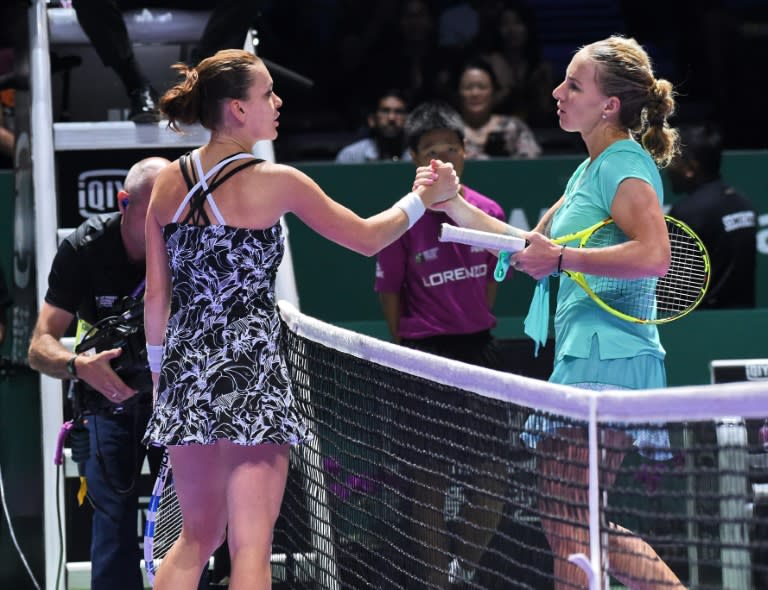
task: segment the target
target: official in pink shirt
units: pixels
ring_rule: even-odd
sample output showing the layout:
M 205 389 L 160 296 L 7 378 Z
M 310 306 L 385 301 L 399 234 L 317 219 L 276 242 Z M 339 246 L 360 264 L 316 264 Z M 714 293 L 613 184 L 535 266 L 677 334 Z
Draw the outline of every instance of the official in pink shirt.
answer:
M 400 461 L 404 481 L 410 482 L 403 495 L 409 499 L 413 544 L 419 566 L 413 579 L 426 575 L 426 586 L 443 588 L 452 583 L 472 582 L 476 568 L 496 530 L 503 506 L 507 468 L 503 459 L 510 452 L 509 433 L 493 407 L 468 397 L 435 398 L 437 392 L 410 382 L 407 396 L 395 410 L 396 424 L 417 430 L 427 421 L 435 438 L 428 453 L 411 445 L 401 431 L 392 437 L 393 453 Z M 500 348 L 490 332 L 497 321 L 491 309 L 496 295 L 495 256 L 486 251 L 459 244 L 438 242 L 440 224 L 451 221 L 445 213 L 428 210 L 410 230 L 378 254 L 375 285 L 392 338 L 402 345 L 460 361 L 494 369 L 502 369 Z M 406 120 L 405 135 L 415 165 L 426 166 L 433 157 L 452 164 L 460 178 L 464 167 L 464 124 L 456 111 L 442 103 L 425 103 L 416 108 Z M 448 522 L 439 517 L 457 465 L 472 464 L 474 475 L 465 477 L 463 491 L 466 500 L 457 511 L 455 537 L 448 534 Z M 490 215 L 504 221 L 504 212 L 496 202 L 461 184 L 460 196 Z M 470 433 L 462 445 L 470 444 L 476 453 L 468 457 L 464 446 L 453 446 L 457 426 Z M 427 521 L 431 526 L 418 526 Z

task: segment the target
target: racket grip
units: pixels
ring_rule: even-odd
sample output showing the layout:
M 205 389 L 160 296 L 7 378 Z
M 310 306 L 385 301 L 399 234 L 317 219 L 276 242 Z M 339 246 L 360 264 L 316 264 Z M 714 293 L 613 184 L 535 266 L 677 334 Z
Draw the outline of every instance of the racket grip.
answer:
M 486 249 L 501 251 L 517 252 L 525 248 L 527 244 L 525 239 L 508 234 L 502 234 L 458 227 L 443 222 L 437 239 L 442 242 L 454 242 Z

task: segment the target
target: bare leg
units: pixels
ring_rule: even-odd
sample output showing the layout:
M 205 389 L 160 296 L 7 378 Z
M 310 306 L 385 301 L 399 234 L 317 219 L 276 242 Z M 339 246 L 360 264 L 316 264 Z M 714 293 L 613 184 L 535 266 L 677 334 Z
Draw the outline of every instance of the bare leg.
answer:
M 169 451 L 176 489 L 182 513 L 183 524 L 180 536 L 162 562 L 154 581 L 154 590 L 192 590 L 197 588 L 202 570 L 213 551 L 223 542 L 226 530 L 225 473 L 219 464 L 217 445 L 170 446 Z
M 625 586 L 637 590 L 684 590 L 685 587 L 669 567 L 647 543 L 624 528 L 611 523 L 611 528 L 617 534 L 609 534 L 609 572 Z
M 581 569 L 566 560 L 573 553 L 589 554 L 588 513 L 588 450 L 585 432 L 579 428 L 564 428 L 557 431 L 557 437 L 544 439 L 539 448 L 542 453 L 539 458 L 542 522 L 545 534 L 554 554 L 555 589 L 586 588 L 586 576 Z M 679 590 L 685 588 L 673 572 L 647 543 L 627 530 L 610 524 L 608 558 L 611 574 L 632 590 Z M 616 471 L 625 457 L 623 449 L 629 446 L 630 440 L 624 433 L 608 430 L 603 432 L 605 446 L 601 466 L 601 485 L 605 490 L 613 485 Z
M 447 570 L 450 559 L 450 539 L 448 535 L 444 512 L 446 491 L 450 485 L 450 478 L 442 472 L 449 468 L 446 464 L 437 465 L 433 463 L 425 468 L 414 468 L 409 475 L 415 480 L 409 486 L 411 505 L 411 533 L 416 562 L 414 566 L 414 574 L 425 581 L 428 588 L 444 588 L 448 582 L 448 574 Z M 415 581 L 413 587 L 419 586 Z
M 268 590 L 271 586 L 271 572 L 270 561 L 274 526 L 279 514 L 286 483 L 289 463 L 289 446 L 267 444 L 255 446 L 240 446 L 223 440 L 226 451 L 224 456 L 230 472 L 226 494 L 228 509 L 228 542 L 232 567 L 229 585 L 230 590 Z
M 169 448 L 175 483 L 182 512 L 183 524 L 181 535 L 161 564 L 155 579 L 154 590 L 193 590 L 197 588 L 201 572 L 209 557 L 227 536 L 232 565 L 229 589 L 268 590 L 271 586 L 270 556 L 273 529 L 282 500 L 288 469 L 288 445 L 269 445 L 243 446 L 222 440 L 212 445 L 189 445 Z
M 541 521 L 545 536 L 553 552 L 554 564 L 555 590 L 563 590 L 567 588 L 585 588 L 587 583 L 586 575 L 580 568 L 567 560 L 568 556 L 575 553 L 589 554 L 589 539 L 586 527 L 587 517 L 587 491 L 583 486 L 587 479 L 582 472 L 586 472 L 588 452 L 584 440 L 575 440 L 581 433 L 576 429 L 559 429 L 557 438 L 545 438 L 539 445 L 538 469 L 540 474 L 540 495 L 539 505 L 542 515 Z M 568 437 L 564 441 L 559 437 Z
M 479 466 L 481 475 L 471 479 L 464 488 L 467 501 L 462 507 L 459 516 L 462 522 L 457 529 L 457 538 L 454 544 L 456 556 L 460 559 L 463 566 L 470 569 L 476 568 L 496 532 L 506 500 L 504 496 L 506 489 L 507 465 L 500 462 L 486 462 Z

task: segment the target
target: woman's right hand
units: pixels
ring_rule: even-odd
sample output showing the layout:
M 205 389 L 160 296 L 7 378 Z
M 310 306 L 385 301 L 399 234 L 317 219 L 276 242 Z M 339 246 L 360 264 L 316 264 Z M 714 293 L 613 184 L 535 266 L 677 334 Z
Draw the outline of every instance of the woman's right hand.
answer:
M 438 160 L 432 160 L 430 166 L 420 167 L 417 170 L 413 186 L 413 190 L 419 194 L 427 208 L 435 204 L 455 197 L 459 190 L 460 186 L 458 177 L 451 163 L 444 163 Z

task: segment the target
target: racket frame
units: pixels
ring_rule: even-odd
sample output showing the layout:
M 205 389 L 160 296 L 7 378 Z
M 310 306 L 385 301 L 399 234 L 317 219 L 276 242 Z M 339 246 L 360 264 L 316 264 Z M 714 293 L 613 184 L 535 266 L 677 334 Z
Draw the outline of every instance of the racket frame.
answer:
M 622 312 L 610 306 L 597 295 L 587 282 L 583 273 L 576 271 L 562 270 L 568 277 L 579 285 L 595 303 L 608 313 L 631 323 L 652 324 L 661 324 L 670 322 L 685 316 L 698 306 L 705 296 L 710 281 L 710 260 L 705 245 L 692 229 L 686 224 L 666 214 L 664 218 L 668 228 L 670 224 L 676 226 L 692 238 L 701 255 L 705 274 L 705 280 L 695 300 L 683 310 L 678 313 L 662 318 L 639 318 Z M 524 237 L 527 232 L 510 226 L 509 234 L 499 234 L 465 228 L 460 228 L 444 223 L 437 238 L 441 241 L 452 241 L 499 251 L 500 255 L 504 252 L 517 252 L 523 249 L 526 244 Z M 591 235 L 601 228 L 614 222 L 610 216 L 585 229 L 553 239 L 554 244 L 563 245 L 578 240 L 578 248 L 584 248 Z
M 153 584 L 158 565 L 153 555 L 156 519 L 160 505 L 160 501 L 167 483 L 172 480 L 172 473 L 169 454 L 167 450 L 165 450 L 162 457 L 159 470 L 153 487 L 148 506 L 144 534 L 144 544 L 143 542 L 145 569 L 150 586 Z

